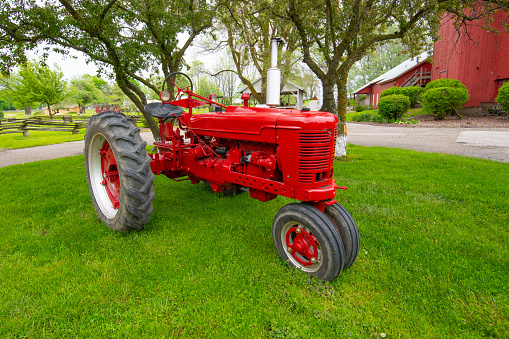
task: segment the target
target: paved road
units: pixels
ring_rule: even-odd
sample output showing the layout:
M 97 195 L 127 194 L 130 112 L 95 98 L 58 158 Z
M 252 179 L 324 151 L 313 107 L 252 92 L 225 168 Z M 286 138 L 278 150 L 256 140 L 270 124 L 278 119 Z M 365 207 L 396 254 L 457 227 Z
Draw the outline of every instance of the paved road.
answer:
M 52 145 L 34 147 L 21 149 L 0 149 L 0 167 L 10 166 L 11 165 L 58 158 L 69 156 L 75 156 L 83 153 L 84 141 L 74 141 L 76 142 L 71 142 Z M 154 142 L 151 132 L 142 132 L 140 136 L 150 144 Z
M 382 146 L 415 150 L 426 152 L 455 154 L 488 159 L 503 162 L 509 162 L 509 128 L 485 129 L 443 128 L 390 127 L 349 123 L 347 140 L 349 143 L 368 146 Z M 84 144 L 83 140 L 75 142 L 13 150 L 0 150 L 0 167 L 30 162 L 82 154 Z M 142 137 L 149 145 L 154 141 L 150 132 L 142 132 Z
M 414 150 L 419 151 L 435 153 L 446 153 L 488 159 L 503 162 L 509 162 L 509 128 L 478 129 L 466 128 L 432 128 L 410 127 L 394 127 L 378 126 L 362 124 L 347 123 L 347 142 L 353 144 L 369 146 L 381 146 Z

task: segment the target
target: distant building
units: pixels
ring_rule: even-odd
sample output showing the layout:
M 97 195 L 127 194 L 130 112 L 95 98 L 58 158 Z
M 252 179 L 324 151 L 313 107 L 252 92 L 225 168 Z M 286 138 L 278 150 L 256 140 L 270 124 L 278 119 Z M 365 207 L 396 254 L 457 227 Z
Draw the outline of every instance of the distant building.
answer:
M 120 112 L 121 110 L 121 109 L 118 105 L 112 104 L 97 104 L 96 106 L 95 104 L 95 109 L 96 113 L 98 113 L 106 111 L 115 111 Z
M 79 107 L 80 106 L 76 105 L 71 107 L 66 107 L 52 108 L 52 114 L 60 114 L 75 113 L 79 113 Z M 46 108 L 43 109 L 43 114 L 48 115 L 48 109 Z
M 388 88 L 396 86 L 404 87 L 411 86 L 419 86 L 423 87 L 431 80 L 431 70 L 432 66 L 430 62 L 428 53 L 424 52 L 418 56 L 402 63 L 368 83 L 352 93 L 359 104 L 376 108 L 379 101 L 381 92 Z M 367 98 L 361 102 L 357 99 L 363 95 Z
M 423 86 L 431 80 L 446 78 L 458 80 L 467 87 L 470 97 L 463 107 L 483 109 L 494 105 L 494 101 L 502 84 L 509 80 L 509 36 L 502 24 L 508 20 L 508 13 L 500 12 L 495 15 L 491 26 L 496 33 L 484 30 L 478 22 L 468 25 L 468 33 L 463 27 L 459 32 L 454 26 L 454 21 L 447 17 L 442 20 L 440 31 L 440 40 L 434 44 L 433 59 L 432 64 L 425 53 L 421 54 L 417 60 L 408 60 L 353 92 L 354 96 L 367 95 L 363 105 L 370 105 L 376 108 L 382 91 L 393 86 Z
M 303 88 L 295 84 L 290 81 L 286 81 L 284 86 L 280 93 L 281 95 L 281 102 L 284 103 L 285 101 L 285 97 L 289 96 L 293 96 L 296 102 L 294 106 L 284 106 L 284 108 L 291 108 L 302 109 L 303 105 L 303 97 L 306 92 Z M 260 78 L 253 82 L 254 89 L 259 93 L 261 92 L 262 79 Z M 246 86 L 239 92 L 243 94 L 247 93 L 251 94 L 250 88 Z M 264 102 L 260 104 L 265 104 Z
M 453 25 L 453 20 L 442 20 L 440 31 L 440 40 L 435 43 L 434 47 L 432 75 L 432 80 L 443 78 L 457 79 L 468 88 L 470 97 L 464 106 L 482 108 L 492 106 L 502 84 L 509 80 L 509 35 L 505 30 L 502 23 L 508 20 L 507 13 L 499 12 L 495 16 L 492 27 L 500 33 L 487 32 L 479 25 L 468 25 L 468 35 L 463 27 L 459 32 Z

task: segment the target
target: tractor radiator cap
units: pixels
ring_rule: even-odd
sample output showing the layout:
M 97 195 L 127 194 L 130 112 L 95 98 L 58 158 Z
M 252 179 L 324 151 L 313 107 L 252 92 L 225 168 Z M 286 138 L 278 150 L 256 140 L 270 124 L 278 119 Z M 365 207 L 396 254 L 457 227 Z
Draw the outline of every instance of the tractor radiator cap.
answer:
M 180 117 L 183 112 L 184 112 L 182 108 L 171 104 L 163 104 L 160 102 L 153 102 L 155 103 L 150 103 L 148 104 L 144 107 L 147 112 L 153 116 L 159 118 L 170 118 L 174 116 Z

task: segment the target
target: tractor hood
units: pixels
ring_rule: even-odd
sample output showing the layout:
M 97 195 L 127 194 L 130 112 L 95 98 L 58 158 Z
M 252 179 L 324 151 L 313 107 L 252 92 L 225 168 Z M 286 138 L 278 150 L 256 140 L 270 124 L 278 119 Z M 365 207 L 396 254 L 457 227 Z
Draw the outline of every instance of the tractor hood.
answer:
M 277 129 L 304 130 L 330 130 L 336 127 L 338 119 L 332 114 L 325 112 L 305 112 L 298 110 L 277 109 L 250 107 L 229 106 L 224 112 L 218 112 L 199 114 L 195 114 L 190 118 L 189 125 L 196 134 L 203 135 L 208 135 L 219 138 L 245 140 L 268 143 L 276 143 L 277 137 Z

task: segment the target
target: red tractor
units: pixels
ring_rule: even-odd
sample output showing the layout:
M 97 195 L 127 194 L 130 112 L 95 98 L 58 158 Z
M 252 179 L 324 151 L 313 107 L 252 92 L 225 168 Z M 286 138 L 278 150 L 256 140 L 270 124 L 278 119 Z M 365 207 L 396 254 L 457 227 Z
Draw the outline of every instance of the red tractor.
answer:
M 121 113 L 109 111 L 92 116 L 85 137 L 85 164 L 90 195 L 98 216 L 109 228 L 122 232 L 142 229 L 149 220 L 152 209 L 154 174 L 162 174 L 177 181 L 189 180 L 194 184 L 204 181 L 215 193 L 241 189 L 249 191 L 250 196 L 263 202 L 270 201 L 280 195 L 301 201 L 283 206 L 275 216 L 272 227 L 273 239 L 277 252 L 288 264 L 322 280 L 332 280 L 355 261 L 359 248 L 359 236 L 357 227 L 349 212 L 334 199 L 337 189 L 346 189 L 336 185 L 333 175 L 337 117 L 330 113 L 255 107 L 248 107 L 249 95 L 243 94 L 244 106 L 226 106 L 193 93 L 191 80 L 184 74 L 176 72 L 190 82 L 187 87 L 177 87 L 174 72 L 166 78 L 160 95 L 162 102 L 148 104 L 145 110 L 158 119 L 161 140 L 154 143 L 158 153 L 147 154 L 145 142 L 131 120 Z M 204 105 L 216 108 L 214 112 L 193 115 L 193 108 Z M 176 100 L 171 100 L 171 90 L 165 90 L 165 83 L 174 85 Z

